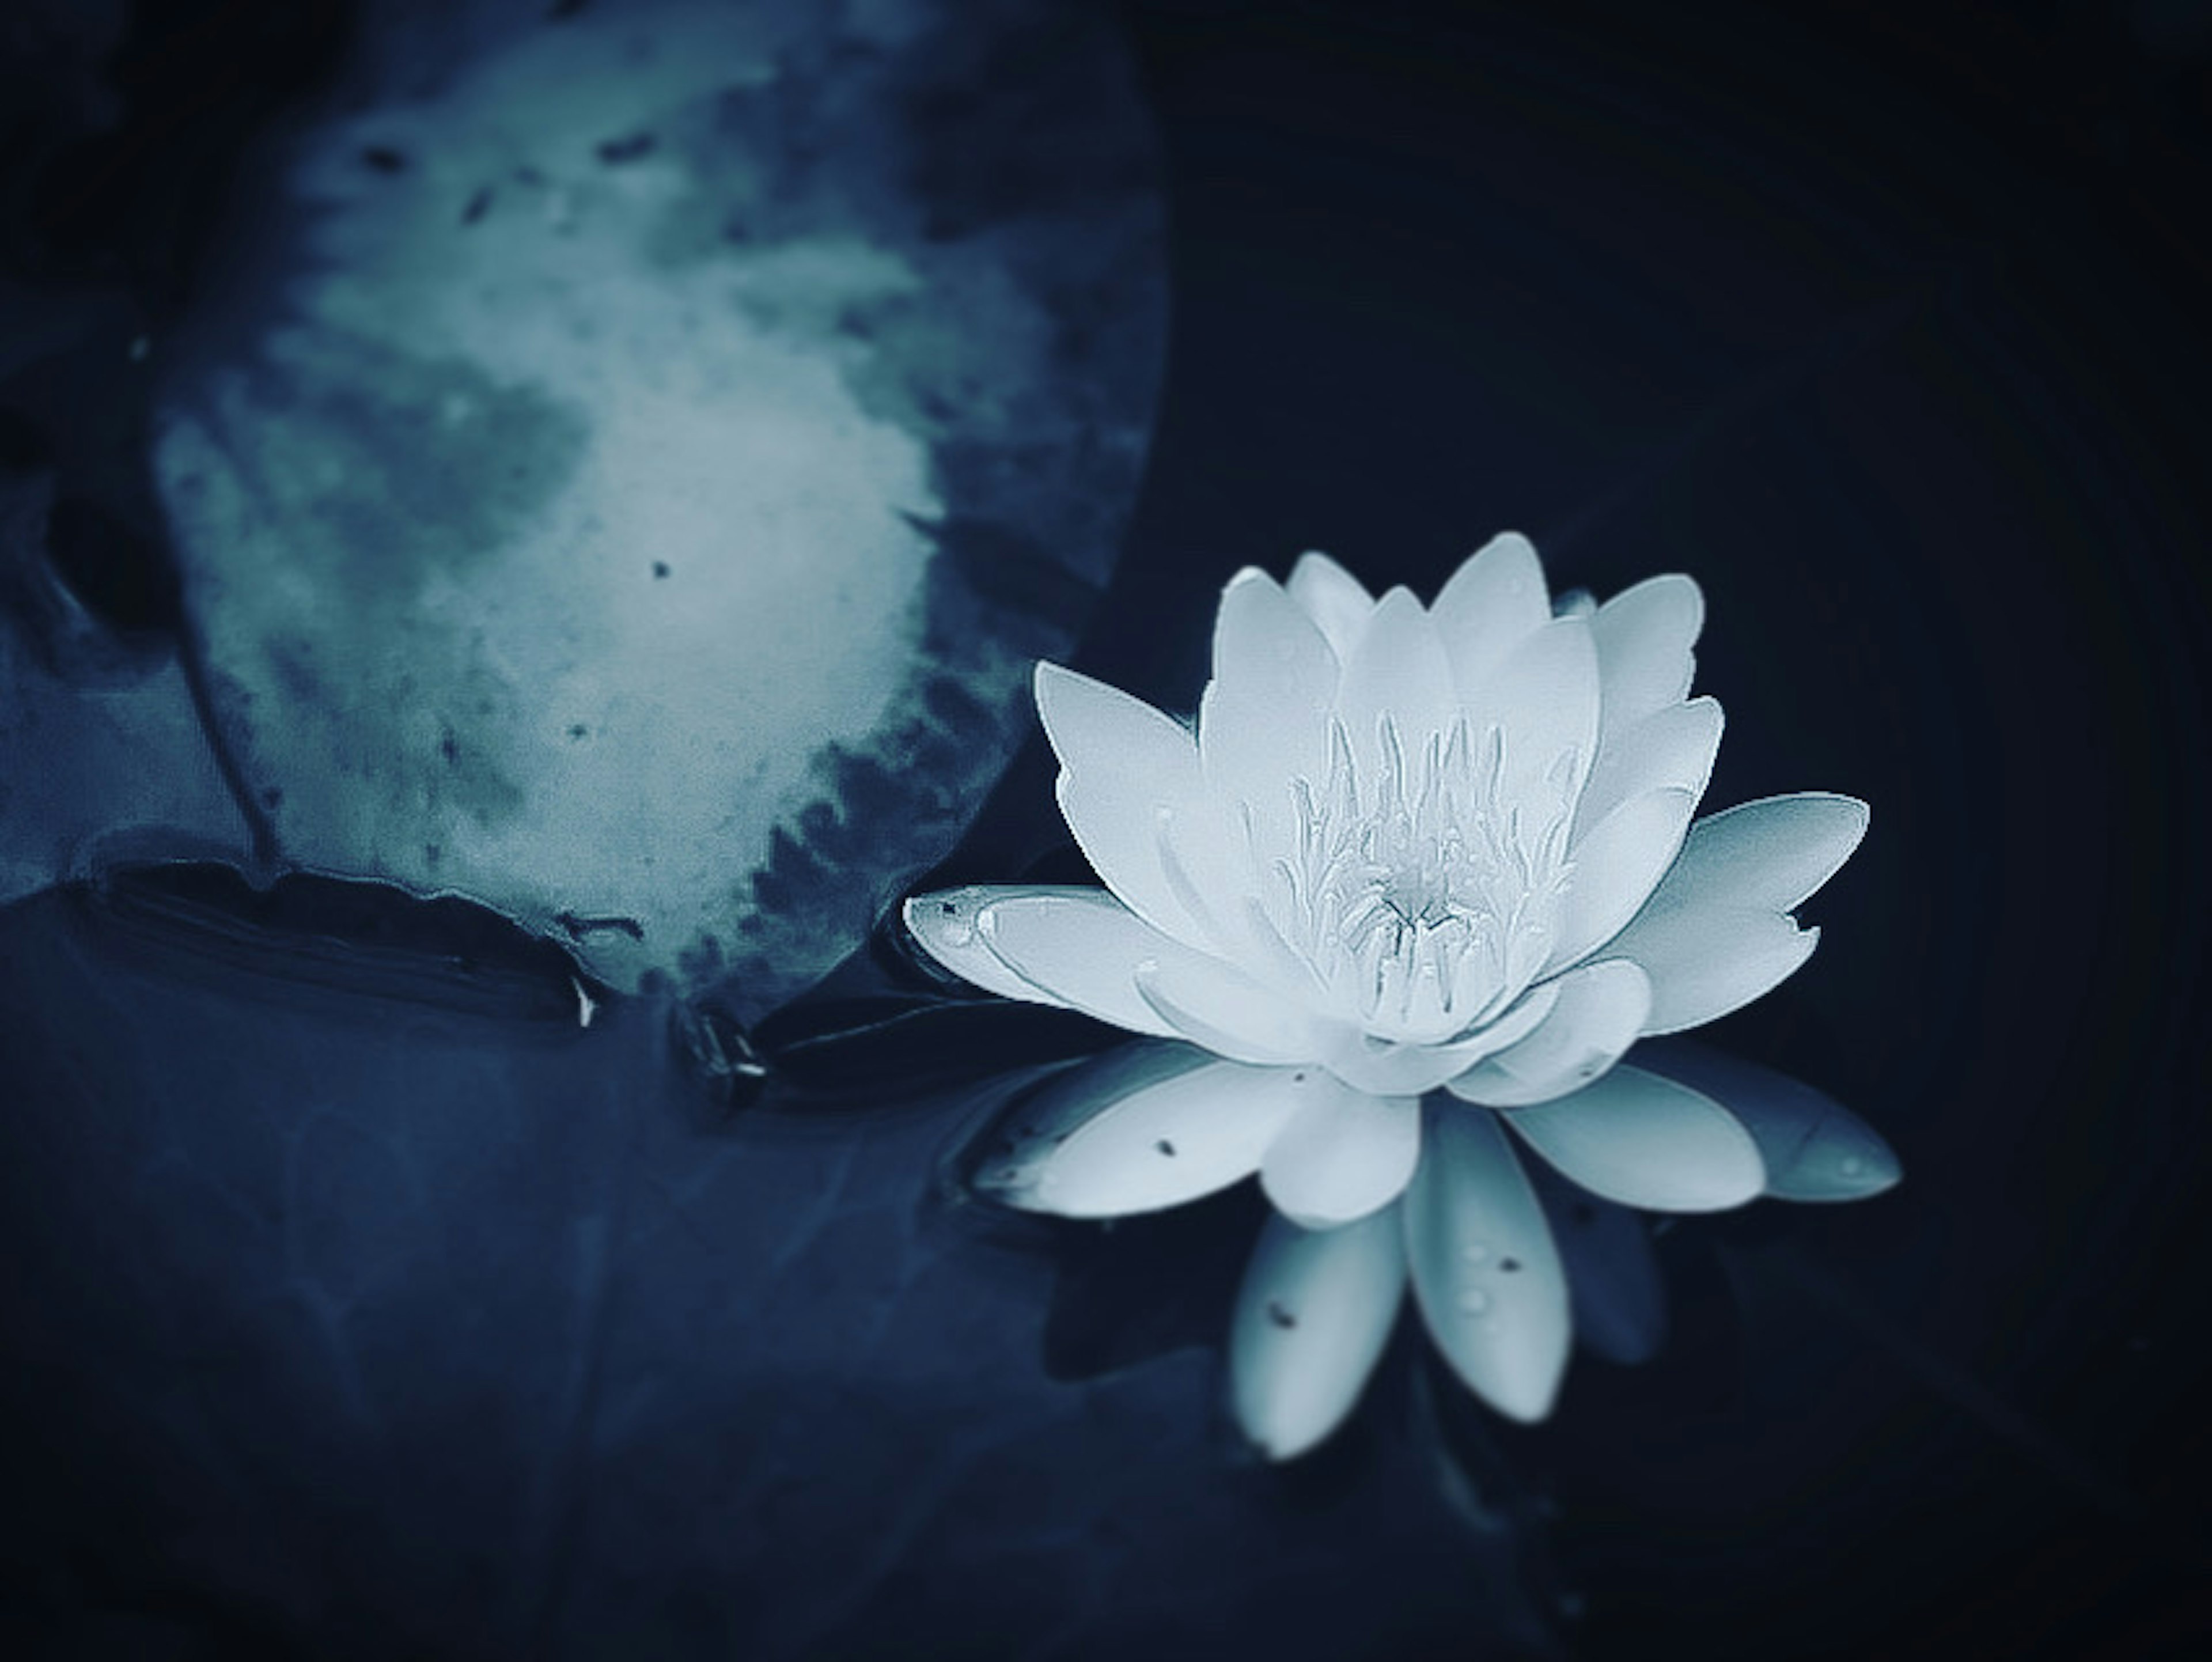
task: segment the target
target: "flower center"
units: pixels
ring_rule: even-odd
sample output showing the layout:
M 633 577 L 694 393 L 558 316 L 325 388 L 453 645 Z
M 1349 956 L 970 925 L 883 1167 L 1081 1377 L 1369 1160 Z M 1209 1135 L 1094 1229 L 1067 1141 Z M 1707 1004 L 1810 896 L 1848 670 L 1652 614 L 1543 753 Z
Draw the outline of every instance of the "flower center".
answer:
M 1417 756 L 1410 756 L 1395 721 L 1380 721 L 1377 750 L 1363 768 L 1340 722 L 1331 721 L 1328 777 L 1317 790 L 1309 779 L 1295 780 L 1296 847 L 1272 863 L 1275 879 L 1264 906 L 1279 936 L 1314 976 L 1334 1008 L 1351 1010 L 1374 1036 L 1426 1044 L 1450 1037 L 1500 1014 L 1541 969 L 1566 876 L 1573 758 L 1564 756 L 1534 785 L 1510 785 L 1500 728 L 1491 725 L 1475 738 L 1463 716 L 1447 732 L 1428 734 Z

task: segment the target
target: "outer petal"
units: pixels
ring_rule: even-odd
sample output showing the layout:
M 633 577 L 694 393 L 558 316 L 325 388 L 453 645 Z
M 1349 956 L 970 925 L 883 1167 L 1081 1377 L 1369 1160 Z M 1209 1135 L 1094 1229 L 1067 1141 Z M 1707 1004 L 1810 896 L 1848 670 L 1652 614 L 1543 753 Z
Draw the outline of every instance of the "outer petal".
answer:
M 1450 659 L 1454 677 L 1463 700 L 1489 683 L 1522 640 L 1550 620 L 1551 609 L 1540 563 L 1528 539 L 1517 533 L 1498 534 L 1460 567 L 1437 595 L 1431 611 Z
M 1700 1213 L 1737 1206 L 1757 1196 L 1765 1186 L 1765 1171 L 1756 1144 L 1742 1124 L 1706 1096 L 1636 1067 L 1620 1067 L 1577 1094 L 1504 1115 L 1514 1129 L 1566 1178 L 1601 1197 L 1644 1209 Z
M 1283 1461 L 1304 1452 L 1336 1428 L 1352 1408 L 1388 1342 L 1401 1300 L 1407 1274 L 1401 1221 L 1395 1208 L 1387 1208 L 1343 1227 L 1310 1233 L 1280 1217 L 1270 1217 L 1245 1274 L 1230 1333 L 1231 1400 L 1243 1432 L 1269 1458 Z
M 1184 887 L 1171 878 L 1163 861 L 1163 829 L 1168 818 L 1186 823 L 1210 814 L 1194 740 L 1182 726 L 1149 705 L 1104 684 L 1042 661 L 1036 669 L 1036 697 L 1047 734 L 1063 767 L 1057 792 L 1061 812 L 1089 862 L 1118 898 L 1156 928 L 1194 946 L 1209 946 L 1214 939 L 1206 920 L 1193 910 Z
M 1575 964 L 1605 946 L 1635 917 L 1677 856 L 1696 799 L 1686 790 L 1663 788 L 1638 795 L 1609 813 L 1572 848 L 1573 873 L 1561 905 L 1556 937 L 1546 965 L 1553 972 Z
M 1139 965 L 1135 975 L 1135 989 L 1146 1005 L 1176 1034 L 1226 1057 L 1261 1066 L 1317 1062 L 1337 1041 L 1335 1027 L 1304 1007 L 1259 983 L 1231 966 L 1194 954 L 1168 953 Z
M 1413 1176 L 1419 1159 L 1421 1114 L 1419 1098 L 1370 1096 L 1329 1078 L 1333 1090 L 1316 1090 L 1269 1147 L 1261 1164 L 1261 1184 L 1277 1209 L 1305 1229 L 1331 1228 L 1368 1215 L 1397 1199 Z
M 1170 1038 L 1177 1034 L 1139 994 L 1135 978 L 1138 965 L 1165 958 L 1208 959 L 1152 928 L 1103 890 L 1021 891 L 992 901 L 977 916 L 977 935 L 996 958 L 1015 974 L 1055 1001 L 1132 1032 Z
M 1591 624 L 1598 642 L 1608 731 L 1636 722 L 1664 706 L 1686 698 L 1695 670 L 1692 648 L 1704 623 L 1705 606 L 1701 592 L 1692 579 L 1678 574 L 1654 576 L 1624 591 L 1599 608 Z
M 994 901 L 1007 898 L 1073 895 L 1097 897 L 1097 890 L 1041 886 L 971 886 L 914 896 L 902 908 L 902 918 L 910 935 L 939 965 L 982 989 L 1012 999 L 1065 1008 L 1068 1002 L 1026 980 L 1000 959 L 982 937 L 977 922 L 981 910 Z
M 1126 1046 L 1053 1081 L 1022 1117 L 1048 1133 L 1018 1140 L 1004 1160 L 988 1162 L 977 1178 L 978 1189 L 1019 1208 L 1079 1217 L 1122 1216 L 1176 1206 L 1226 1187 L 1256 1171 L 1265 1151 L 1304 1100 L 1304 1088 L 1287 1072 L 1207 1060 L 1182 1046 Z
M 1668 1327 L 1665 1290 L 1643 1216 L 1633 1210 L 1595 1197 L 1539 1163 L 1528 1172 L 1550 1220 L 1568 1282 L 1575 1339 L 1582 1347 L 1607 1361 L 1623 1365 L 1641 1364 L 1657 1353 Z
M 1703 797 L 1715 762 L 1723 728 L 1723 712 L 1717 700 L 1706 697 L 1665 706 L 1621 732 L 1610 726 L 1577 810 L 1577 839 L 1623 803 L 1654 788 L 1678 788 L 1689 791 L 1693 801 Z
M 1540 1103 L 1583 1089 L 1613 1066 L 1637 1039 L 1648 1014 L 1651 994 L 1648 979 L 1638 965 L 1610 959 L 1576 969 L 1553 983 L 1557 995 L 1548 1014 L 1528 1035 L 1450 1081 L 1447 1088 L 1464 1100 L 1494 1107 L 1517 1107 Z
M 1401 1204 L 1414 1288 L 1425 1324 L 1456 1373 L 1485 1400 L 1511 1418 L 1531 1422 L 1548 1415 L 1563 1373 L 1569 1345 L 1569 1304 L 1564 1274 L 1547 1221 L 1502 1130 L 1490 1112 L 1448 1103 L 1429 1108 L 1422 1166 Z
M 1691 829 L 1679 861 L 1655 901 L 1674 905 L 1714 904 L 1790 912 L 1825 884 L 1856 849 L 1868 826 L 1870 811 L 1865 802 L 1837 794 L 1809 792 L 1762 799 L 1699 819 Z
M 1394 587 L 1378 604 L 1344 670 L 1334 706 L 1356 759 L 1363 797 L 1371 803 L 1381 773 L 1399 760 L 1408 768 L 1415 766 L 1430 736 L 1446 733 L 1460 712 L 1449 664 L 1433 622 L 1409 590 Z M 1398 756 L 1394 759 L 1381 734 L 1386 719 L 1398 734 Z
M 1712 1097 L 1743 1123 L 1758 1143 L 1767 1170 L 1766 1194 L 1796 1202 L 1834 1202 L 1864 1199 L 1893 1187 L 1901 1178 L 1901 1165 L 1893 1151 L 1872 1127 L 1818 1089 L 1787 1075 L 1688 1041 L 1672 1040 L 1650 1047 L 1650 1069 Z
M 1790 918 L 1771 911 L 1717 905 L 1662 906 L 1655 896 L 1654 903 L 1606 947 L 1607 956 L 1629 959 L 1643 966 L 1653 986 L 1653 1005 L 1644 1029 L 1648 1036 L 1680 1032 L 1712 1021 L 1763 995 L 1804 965 L 1818 942 L 1818 928 L 1800 930 Z
M 1318 626 L 1340 662 L 1348 660 L 1376 604 L 1364 587 L 1328 555 L 1310 551 L 1299 557 L 1285 586 L 1289 595 Z

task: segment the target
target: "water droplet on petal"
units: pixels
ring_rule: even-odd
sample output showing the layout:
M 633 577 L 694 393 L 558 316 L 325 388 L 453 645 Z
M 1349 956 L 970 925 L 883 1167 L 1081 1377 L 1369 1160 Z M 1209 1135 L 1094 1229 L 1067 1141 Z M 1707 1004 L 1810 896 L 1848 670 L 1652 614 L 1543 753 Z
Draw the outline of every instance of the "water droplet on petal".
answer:
M 1839 1168 L 1841 1175 L 1848 1178 L 1855 1178 L 1863 1175 L 1865 1169 L 1865 1162 L 1862 1157 L 1856 1155 L 1847 1155 L 1841 1160 Z
M 1470 1241 L 1462 1247 L 1462 1257 L 1468 1263 L 1474 1264 L 1485 1262 L 1489 1257 L 1489 1247 L 1480 1241 Z
M 1491 1302 L 1489 1295 L 1480 1288 L 1470 1288 L 1462 1293 L 1456 1301 L 1461 1311 L 1470 1315 L 1481 1315 L 1489 1309 Z

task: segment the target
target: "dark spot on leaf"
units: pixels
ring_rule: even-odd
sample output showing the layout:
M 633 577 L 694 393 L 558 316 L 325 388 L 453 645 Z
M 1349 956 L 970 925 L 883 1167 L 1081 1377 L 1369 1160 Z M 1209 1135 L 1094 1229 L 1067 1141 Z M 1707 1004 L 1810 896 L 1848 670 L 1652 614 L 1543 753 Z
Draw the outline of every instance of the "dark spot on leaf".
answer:
M 657 144 L 654 136 L 648 132 L 639 132 L 603 142 L 597 146 L 596 154 L 602 162 L 610 165 L 620 165 L 641 159 L 652 152 Z
M 568 729 L 568 736 L 572 740 L 580 740 L 588 735 L 588 728 L 584 723 L 573 723 Z
M 469 199 L 461 215 L 461 224 L 473 225 L 480 222 L 488 212 L 492 203 L 494 192 L 489 186 L 478 188 Z
M 1275 1326 L 1286 1330 L 1295 1328 L 1297 1324 L 1297 1316 L 1278 1301 L 1271 1300 L 1267 1306 L 1267 1315 Z
M 941 902 L 940 906 L 941 914 L 947 916 L 957 916 L 958 909 L 955 903 L 948 902 Z
M 457 739 L 450 731 L 441 737 L 440 746 L 441 755 L 448 765 L 457 765 L 459 761 L 459 749 Z
M 667 563 L 656 560 L 652 563 L 652 575 L 656 579 L 664 579 L 671 575 L 671 569 Z
M 1517 1272 L 1522 1267 L 1521 1262 L 1516 1258 L 1509 1257 L 1500 1260 L 1498 1266 L 1501 1271 L 1508 1273 Z
M 283 792 L 280 787 L 270 785 L 264 788 L 261 793 L 261 799 L 264 806 L 272 809 L 280 806 L 283 800 Z
M 1155 1145 L 1157 1151 L 1164 1156 L 1174 1157 L 1176 1152 L 1176 1148 L 1170 1140 L 1163 1138 L 1157 1141 Z
M 407 156 L 400 151 L 389 146 L 372 145 L 365 148 L 361 154 L 361 161 L 368 167 L 378 172 L 388 174 L 403 172 L 408 165 Z

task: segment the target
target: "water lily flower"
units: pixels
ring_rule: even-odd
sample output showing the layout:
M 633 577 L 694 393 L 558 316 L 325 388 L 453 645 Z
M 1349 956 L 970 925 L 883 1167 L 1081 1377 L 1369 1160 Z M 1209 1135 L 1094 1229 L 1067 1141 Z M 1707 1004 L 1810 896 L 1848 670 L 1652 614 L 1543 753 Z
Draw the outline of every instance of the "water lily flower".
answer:
M 1689 694 L 1703 597 L 1687 576 L 1655 576 L 1599 605 L 1553 606 L 1534 548 L 1507 533 L 1468 560 L 1427 607 L 1401 587 L 1377 600 L 1332 559 L 1307 554 L 1284 585 L 1248 569 L 1224 589 L 1194 729 L 1104 684 L 1047 662 L 1036 672 L 1037 706 L 1060 765 L 1059 806 L 1103 887 L 981 886 L 915 897 L 904 910 L 909 932 L 948 971 L 1002 996 L 1073 1008 L 1157 1041 L 1070 1093 L 1048 1141 L 1019 1150 L 984 1178 L 1010 1203 L 1080 1217 L 1130 1214 L 1189 1201 L 1255 1172 L 1284 1222 L 1262 1240 L 1238 1325 L 1262 1343 L 1373 1361 L 1407 1275 L 1432 1334 L 1470 1385 L 1516 1418 L 1548 1412 L 1569 1337 L 1566 1286 L 1551 1232 L 1504 1129 L 1577 1185 L 1620 1205 L 1690 1212 L 1741 1204 L 1768 1184 L 1759 1137 L 1706 1093 L 1619 1062 L 1638 1038 L 1698 1027 L 1759 996 L 1803 965 L 1819 936 L 1790 915 L 1844 863 L 1867 828 L 1865 804 L 1820 792 L 1773 797 L 1692 821 L 1722 736 L 1720 705 Z M 1357 1331 L 1320 1338 L 1269 1319 L 1323 1288 Z M 1313 1369 L 1261 1367 L 1250 1376 L 1312 1382 Z M 1291 1418 L 1304 1430 L 1325 1418 L 1308 1404 Z

